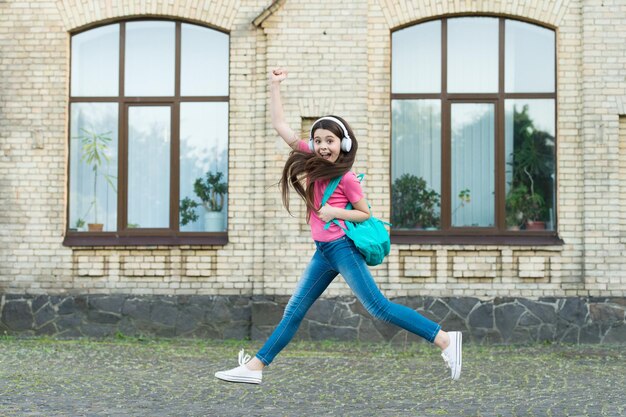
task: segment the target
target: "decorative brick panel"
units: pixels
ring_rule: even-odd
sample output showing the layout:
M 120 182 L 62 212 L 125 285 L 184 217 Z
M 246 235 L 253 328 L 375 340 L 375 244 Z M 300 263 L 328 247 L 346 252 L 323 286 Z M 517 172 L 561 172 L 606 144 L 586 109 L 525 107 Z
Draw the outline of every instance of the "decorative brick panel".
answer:
M 85 277 L 87 276 L 92 277 L 103 277 L 106 273 L 106 265 L 107 259 L 105 256 L 97 255 L 92 255 L 82 254 L 74 256 L 74 262 L 76 266 L 76 273 L 78 276 Z
M 461 251 L 452 251 L 449 253 L 451 269 L 451 277 L 459 279 L 465 278 L 480 279 L 494 279 L 499 273 L 501 269 L 500 264 L 500 253 L 497 251 L 481 251 L 477 252 Z
M 530 279 L 536 282 L 550 282 L 551 266 L 551 258 L 554 254 L 537 251 L 533 252 L 525 251 L 515 252 L 515 262 L 517 266 L 517 274 L 520 279 Z
M 433 282 L 436 275 L 435 251 L 400 251 L 400 261 L 402 274 L 404 277 L 415 278 L 433 278 Z
M 157 276 L 162 277 L 166 275 L 166 270 L 167 266 L 165 260 L 161 260 L 157 261 L 155 256 L 143 256 L 123 256 L 121 262 L 121 272 L 123 276 L 132 277 L 152 277 Z
M 215 275 L 215 252 L 207 252 L 209 253 L 186 256 L 184 257 L 183 268 L 183 275 L 189 277 L 207 277 Z

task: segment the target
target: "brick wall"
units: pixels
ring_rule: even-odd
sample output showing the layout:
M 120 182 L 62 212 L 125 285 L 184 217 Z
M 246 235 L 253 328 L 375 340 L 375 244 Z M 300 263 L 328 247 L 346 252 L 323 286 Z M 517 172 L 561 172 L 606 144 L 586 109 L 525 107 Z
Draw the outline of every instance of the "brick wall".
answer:
M 582 91 L 583 110 L 581 131 L 584 179 L 581 196 L 584 202 L 582 223 L 583 231 L 583 254 L 585 287 L 591 294 L 624 293 L 624 243 L 621 237 L 619 201 L 620 189 L 620 116 L 626 113 L 621 103 L 626 95 L 626 81 L 624 74 L 626 59 L 626 31 L 624 27 L 626 15 L 626 5 L 622 0 L 608 1 L 584 1 L 582 5 L 583 30 L 582 45 L 582 70 L 583 74 Z M 616 23 L 618 28 L 613 34 L 605 29 Z
M 268 110 L 267 70 L 280 64 L 288 68 L 291 75 L 282 88 L 287 121 L 297 131 L 312 118 L 329 113 L 341 114 L 352 124 L 360 146 L 356 172 L 367 172 L 365 189 L 378 217 L 389 219 L 390 29 L 434 16 L 458 13 L 485 13 L 525 19 L 553 26 L 557 32 L 558 134 L 557 156 L 559 233 L 564 246 L 394 245 L 387 263 L 371 270 L 387 296 L 393 297 L 417 295 L 467 297 L 626 296 L 624 240 L 626 205 L 620 197 L 625 178 L 626 29 L 626 6 L 623 1 L 425 1 L 343 0 L 284 1 L 258 28 L 251 22 L 272 2 L 263 0 L 102 2 L 73 0 L 30 2 L 0 2 L 0 220 L 0 292 L 42 294 L 73 293 L 103 293 L 173 295 L 283 295 L 291 293 L 313 249 L 307 229 L 302 227 L 303 208 L 294 196 L 293 203 L 301 217 L 292 218 L 284 211 L 276 185 L 289 150 L 270 127 Z M 70 32 L 101 23 L 142 16 L 162 16 L 206 24 L 230 31 L 229 244 L 221 246 L 67 248 L 61 245 L 65 229 Z M 351 294 L 340 279 L 324 295 L 334 296 Z

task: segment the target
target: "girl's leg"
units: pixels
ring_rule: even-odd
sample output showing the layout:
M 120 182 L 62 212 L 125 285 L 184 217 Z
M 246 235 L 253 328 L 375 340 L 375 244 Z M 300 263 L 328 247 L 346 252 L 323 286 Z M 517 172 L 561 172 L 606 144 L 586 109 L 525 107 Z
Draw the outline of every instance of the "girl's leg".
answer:
M 440 325 L 424 317 L 408 307 L 390 302 L 382 294 L 376 285 L 370 272 L 362 256 L 351 240 L 347 239 L 343 242 L 328 248 L 324 253 L 331 263 L 340 272 L 359 300 L 372 315 L 382 320 L 390 322 L 424 338 L 430 342 L 434 343 L 443 350 L 442 355 L 451 372 L 451 378 L 457 381 L 460 377 L 462 364 L 462 332 L 443 332 Z
M 264 345 L 256 355 L 255 359 L 258 359 L 262 364 L 266 366 L 270 364 L 278 353 L 288 344 L 295 334 L 302 320 L 314 302 L 319 297 L 338 274 L 331 266 L 322 254 L 317 250 L 303 274 L 294 293 L 290 299 L 285 309 L 283 317 L 278 325 Z M 253 359 L 249 364 L 252 370 L 260 365 Z
M 327 254 L 329 260 L 344 278 L 359 300 L 370 314 L 379 319 L 396 325 L 422 337 L 433 344 L 441 329 L 440 325 L 430 320 L 408 307 L 391 302 L 383 296 L 375 282 L 363 258 L 351 241 L 347 238 L 343 244 L 334 247 L 332 253 Z M 447 338 L 442 333 L 436 342 L 446 342 Z

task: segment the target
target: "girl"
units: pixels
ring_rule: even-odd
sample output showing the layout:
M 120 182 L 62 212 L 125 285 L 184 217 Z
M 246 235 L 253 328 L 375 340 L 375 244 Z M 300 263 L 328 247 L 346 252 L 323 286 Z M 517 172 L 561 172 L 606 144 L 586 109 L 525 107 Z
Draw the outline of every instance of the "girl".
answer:
M 335 278 L 340 273 L 368 312 L 377 318 L 397 325 L 428 340 L 443 350 L 442 356 L 451 370 L 451 378 L 456 381 L 460 377 L 462 362 L 462 332 L 444 332 L 440 326 L 410 308 L 390 302 L 381 294 L 361 254 L 341 228 L 331 223 L 330 227 L 325 228 L 326 223 L 334 219 L 362 222 L 371 217 L 368 205 L 356 175 L 351 170 L 358 148 L 358 144 L 350 127 L 342 118 L 335 116 L 322 117 L 313 124 L 308 141 L 299 140 L 295 132 L 285 123 L 280 95 L 280 83 L 287 78 L 287 71 L 279 67 L 270 73 L 270 108 L 273 127 L 293 150 L 286 162 L 280 182 L 283 202 L 289 212 L 289 186 L 293 188 L 306 202 L 308 223 L 317 249 L 299 282 L 285 309 L 283 318 L 259 352 L 252 359 L 242 350 L 239 354 L 239 367 L 215 373 L 216 378 L 227 381 L 259 384 L 262 380 L 262 371 L 291 340 L 309 308 Z M 331 179 L 339 176 L 343 176 L 335 191 L 324 206 L 320 207 L 325 189 Z M 350 210 L 344 209 L 349 201 L 354 208 Z M 306 189 L 300 182 L 306 177 Z

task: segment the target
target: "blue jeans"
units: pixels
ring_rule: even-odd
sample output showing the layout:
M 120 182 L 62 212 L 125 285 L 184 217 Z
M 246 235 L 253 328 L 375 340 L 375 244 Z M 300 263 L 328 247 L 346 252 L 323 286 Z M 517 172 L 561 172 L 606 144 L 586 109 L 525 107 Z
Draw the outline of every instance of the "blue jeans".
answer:
M 341 273 L 347 283 L 368 312 L 378 319 L 389 322 L 418 335 L 432 343 L 441 326 L 405 306 L 393 303 L 386 299 L 377 286 L 362 256 L 351 240 L 345 236 L 330 242 L 315 242 L 317 249 L 305 271 L 286 307 L 281 321 L 256 356 L 264 365 L 269 365 L 275 357 L 292 339 L 305 315 L 314 302 L 324 291 L 337 275 Z

